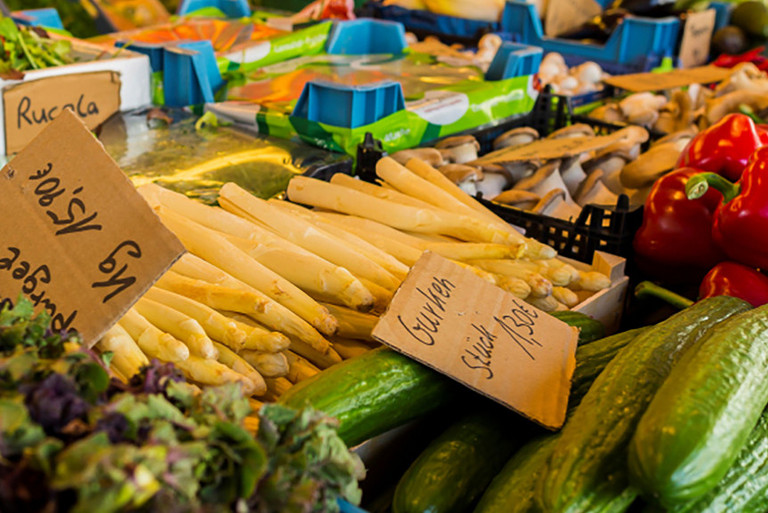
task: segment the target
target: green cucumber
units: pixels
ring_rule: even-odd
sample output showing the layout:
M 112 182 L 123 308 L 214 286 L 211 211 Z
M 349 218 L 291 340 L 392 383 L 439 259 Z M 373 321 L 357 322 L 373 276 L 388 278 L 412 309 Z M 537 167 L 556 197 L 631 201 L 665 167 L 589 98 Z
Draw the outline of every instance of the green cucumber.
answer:
M 629 468 L 631 481 L 647 496 L 668 509 L 704 495 L 718 484 L 734 462 L 768 402 L 768 304 L 730 318 L 716 326 L 688 352 L 676 364 L 640 419 L 629 447 Z
M 624 500 L 620 500 L 627 495 L 628 481 L 626 462 L 627 447 L 640 417 L 679 356 L 719 322 L 749 309 L 747 302 L 731 297 L 720 296 L 705 299 L 647 330 L 622 349 L 597 378 L 562 430 L 553 450 L 548 473 L 537 486 L 537 501 L 545 512 L 568 513 L 600 511 L 604 508 L 617 509 L 625 502 L 628 508 L 632 493 Z
M 569 400 L 569 407 L 575 407 L 586 394 L 593 382 L 611 360 L 615 357 L 619 350 L 623 348 L 638 336 L 649 328 L 638 328 L 606 337 L 586 345 L 577 347 L 576 356 L 576 363 Z
M 382 347 L 337 364 L 290 388 L 277 402 L 296 408 L 310 405 L 339 420 L 339 436 L 351 447 L 368 439 L 455 401 L 463 389 L 457 382 L 395 351 Z
M 392 505 L 392 513 L 462 513 L 471 506 L 510 457 L 515 448 L 521 446 L 523 436 L 504 415 L 500 416 L 498 411 L 492 413 L 484 410 L 466 415 L 451 425 L 426 448 L 404 474 L 397 485 Z
M 483 491 L 505 462 L 518 441 L 514 431 L 498 417 L 498 412 L 491 409 L 462 418 L 431 443 L 417 459 L 403 476 L 398 484 L 393 505 L 393 513 L 455 513 L 465 511 Z M 579 402 L 595 378 L 620 349 L 642 332 L 644 328 L 607 337 L 586 346 L 577 348 L 576 357 L 577 364 L 572 379 L 572 389 L 568 404 L 573 405 Z M 504 496 L 494 501 L 513 509 L 522 496 L 510 495 L 511 501 Z M 535 481 L 528 476 L 529 490 Z M 495 510 L 502 513 L 506 508 Z M 504 486 L 505 493 L 510 487 Z
M 721 481 L 708 493 L 696 500 L 668 510 L 671 513 L 720 513 L 727 512 L 762 513 L 768 510 L 768 410 L 763 412 L 757 424 L 750 434 L 736 461 L 729 469 Z
M 604 338 L 605 334 L 605 327 L 602 322 L 592 318 L 585 314 L 574 311 L 556 311 L 549 314 L 568 324 L 571 326 L 579 328 L 579 332 L 578 345 L 586 344 Z
M 493 480 L 479 501 L 473 513 L 531 513 L 537 510 L 534 498 L 535 483 L 544 475 L 551 452 L 558 437 L 558 433 L 539 437 L 529 442 L 512 457 Z
M 382 347 L 332 366 L 310 378 L 290 388 L 277 402 L 300 409 L 303 405 L 310 405 L 340 420 L 339 435 L 350 447 L 414 419 L 428 414 L 455 401 L 457 394 L 467 390 L 451 379 L 395 351 Z M 565 323 L 577 322 L 577 318 L 573 316 Z

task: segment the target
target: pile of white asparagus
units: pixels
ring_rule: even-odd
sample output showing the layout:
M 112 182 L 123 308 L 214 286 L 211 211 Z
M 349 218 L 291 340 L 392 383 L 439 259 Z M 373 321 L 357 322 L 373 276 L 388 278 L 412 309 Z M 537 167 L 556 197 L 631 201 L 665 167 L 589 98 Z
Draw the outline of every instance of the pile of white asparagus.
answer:
M 440 254 L 545 311 L 568 309 L 595 292 L 611 285 L 605 274 L 580 271 L 556 258 L 551 247 L 526 238 L 470 197 L 438 171 L 416 158 L 403 166 L 387 157 L 377 163 L 380 186 L 337 173 L 330 183 L 303 177 L 292 178 L 287 191 L 291 201 L 316 207 L 312 210 L 287 201 L 259 199 L 231 182 L 220 189 L 219 207 L 210 207 L 155 185 L 144 185 L 138 189 L 188 251 L 95 346 L 100 350 L 114 352 L 112 365 L 119 375 L 130 377 L 151 358 L 173 363 L 192 381 L 206 386 L 239 381 L 247 393 L 263 400 L 273 400 L 293 385 L 336 363 L 376 347 L 370 332 L 409 270 L 425 249 Z

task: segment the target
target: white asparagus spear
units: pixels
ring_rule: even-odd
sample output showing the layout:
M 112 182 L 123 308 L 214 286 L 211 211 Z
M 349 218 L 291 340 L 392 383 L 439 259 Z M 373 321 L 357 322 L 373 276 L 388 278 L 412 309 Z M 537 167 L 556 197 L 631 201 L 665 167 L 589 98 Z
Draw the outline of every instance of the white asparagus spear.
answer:
M 218 362 L 228 367 L 239 374 L 244 376 L 256 385 L 256 387 L 260 392 L 266 388 L 266 383 L 262 374 L 243 358 L 229 348 L 219 343 L 215 343 L 219 353 Z
M 340 337 L 372 341 L 374 340 L 371 334 L 375 326 L 379 320 L 378 316 L 359 312 L 336 305 L 324 304 L 339 321 L 339 328 L 337 335 Z
M 507 230 L 515 231 L 513 228 L 492 212 L 468 195 L 442 173 L 428 164 L 416 158 L 409 160 L 405 166 L 419 176 L 436 185 L 447 192 L 466 205 L 471 207 L 480 215 L 489 222 L 492 222 L 499 226 L 505 225 Z M 554 249 L 550 247 L 532 239 L 525 239 L 528 243 L 524 254 L 533 259 L 547 259 L 556 257 Z
M 259 263 L 232 244 L 223 236 L 164 207 L 160 206 L 155 209 L 164 223 L 181 241 L 189 251 L 204 259 L 266 295 L 278 304 L 293 312 L 308 322 L 322 333 L 331 334 L 335 332 L 336 326 L 335 320 L 324 308 L 293 284 Z
M 228 383 L 240 383 L 243 391 L 244 395 L 260 395 L 264 393 L 266 388 L 266 383 L 261 387 L 261 383 L 255 383 L 243 375 L 233 370 L 227 366 L 213 359 L 205 359 L 195 356 L 191 356 L 186 360 L 181 362 L 175 363 L 191 380 L 204 385 L 215 386 L 222 385 Z
M 611 287 L 611 282 L 609 277 L 601 273 L 595 271 L 579 272 L 579 279 L 571 284 L 570 287 L 575 290 L 583 290 L 592 292 L 596 292 Z
M 147 298 L 166 305 L 195 319 L 203 328 L 209 337 L 236 351 L 242 349 L 246 337 L 246 333 L 238 329 L 235 323 L 206 305 L 170 291 L 153 286 L 144 294 Z
M 229 318 L 230 321 L 235 323 L 238 329 L 247 334 L 242 347 L 243 350 L 254 350 L 270 352 L 277 352 L 282 351 L 288 348 L 290 344 L 290 338 L 279 332 L 271 331 L 257 323 L 245 314 L 229 311 L 220 311 L 221 314 Z
M 418 232 L 435 233 L 452 236 L 462 240 L 471 241 L 523 244 L 525 240 L 519 234 L 513 235 L 475 217 L 466 216 L 446 211 L 438 212 L 434 210 L 411 207 L 365 194 L 351 189 L 310 178 L 298 176 L 291 179 L 288 188 L 288 195 L 292 201 L 329 209 L 378 221 L 396 228 Z
M 254 383 L 257 389 L 266 388 L 266 384 L 262 375 L 248 362 L 232 350 L 220 343 L 214 343 L 219 354 L 217 361 L 229 367 L 236 372 L 244 376 Z
M 357 340 L 334 336 L 332 339 L 332 344 L 335 350 L 345 359 L 347 359 L 364 354 L 371 350 L 371 347 Z
M 401 281 L 409 271 L 408 266 L 406 266 L 390 255 L 357 236 L 346 230 L 341 229 L 309 210 L 298 205 L 285 201 L 270 199 L 267 204 L 276 206 L 285 210 L 290 214 L 300 216 L 310 222 L 354 247 L 359 253 L 373 261 L 391 273 Z
M 367 194 L 406 205 L 421 208 L 435 208 L 429 203 L 403 193 L 393 188 L 385 187 L 373 184 L 372 183 L 357 179 L 343 173 L 337 173 L 331 178 L 330 183 L 339 185 L 354 189 Z
M 319 373 L 321 371 L 317 367 L 307 360 L 299 355 L 291 351 L 285 351 L 284 353 L 289 365 L 289 370 L 286 378 L 294 384 L 307 379 Z
M 327 260 L 345 268 L 357 277 L 367 279 L 389 290 L 394 290 L 400 282 L 390 272 L 360 254 L 348 244 L 305 220 L 291 216 L 243 190 L 235 184 L 227 183 L 220 190 L 220 204 L 226 209 L 250 219 L 257 219 L 268 225 L 271 229 L 295 243 Z
M 259 243 L 255 241 L 227 235 L 227 239 L 233 244 L 256 260 L 289 280 L 311 296 L 317 294 L 338 298 L 342 303 L 356 309 L 365 310 L 372 308 L 374 300 L 372 293 L 351 273 L 344 268 L 333 264 L 314 255 L 292 252 L 279 248 Z
M 290 350 L 307 359 L 316 366 L 321 369 L 325 369 L 342 361 L 341 356 L 332 348 L 330 346 L 328 351 L 324 353 L 319 352 L 308 344 L 297 338 L 291 338 Z
M 207 335 L 203 328 L 197 321 L 185 314 L 148 298 L 144 297 L 138 300 L 134 307 L 136 311 L 161 330 L 173 336 L 187 345 L 190 350 L 190 354 L 206 358 L 217 358 L 218 354 L 211 340 Z
M 473 265 L 468 264 L 464 262 L 454 260 L 453 262 L 471 272 L 477 276 L 505 290 L 522 299 L 526 299 L 530 296 L 532 291 L 530 285 L 522 280 L 488 271 Z
M 401 192 L 405 194 L 428 203 L 440 209 L 455 212 L 474 217 L 480 217 L 477 211 L 438 186 L 419 176 L 390 157 L 385 157 L 376 162 L 376 172 L 377 176 Z M 518 243 L 524 243 L 521 235 Z M 486 221 L 491 219 L 485 216 Z
M 290 381 L 283 377 L 277 378 L 266 378 L 267 386 L 267 390 L 263 397 L 265 401 L 273 402 L 289 390 L 293 385 Z
M 411 266 L 419 259 L 423 251 L 415 246 L 394 238 L 387 233 L 386 230 L 402 233 L 388 226 L 358 217 L 332 213 L 321 213 L 320 215 L 332 222 L 375 245 L 393 256 L 406 265 Z M 365 222 L 387 230 L 365 229 Z
M 544 297 L 531 297 L 525 300 L 532 305 L 546 312 L 550 312 L 558 310 L 561 303 L 558 302 L 552 295 Z
M 579 300 L 578 295 L 570 289 L 560 286 L 555 286 L 552 293 L 553 297 L 558 301 L 566 306 L 570 308 L 578 304 Z
M 240 356 L 257 370 L 265 377 L 269 378 L 285 376 L 288 372 L 288 362 L 285 356 L 282 352 L 276 353 L 256 351 L 245 350 L 240 352 Z
M 118 322 L 133 339 L 144 353 L 149 357 L 176 363 L 185 360 L 190 357 L 189 348 L 171 335 L 163 332 L 138 313 L 135 309 L 131 307 Z
M 518 265 L 518 262 L 514 260 L 472 260 L 471 264 L 485 270 L 494 273 L 521 279 L 527 282 L 531 288 L 531 294 L 535 297 L 545 297 L 551 295 L 553 286 L 551 282 L 538 273 L 531 271 L 524 266 Z
M 131 336 L 118 324 L 114 324 L 102 337 L 95 345 L 101 352 L 111 351 L 113 355 L 110 365 L 114 367 L 125 377 L 129 379 L 140 371 L 142 367 L 148 365 L 149 361 L 147 357 L 141 350 Z
M 162 288 L 190 298 L 215 309 L 229 310 L 247 314 L 271 329 L 282 332 L 287 335 L 300 338 L 321 352 L 327 351 L 330 346 L 320 333 L 294 313 L 253 290 L 234 288 L 213 284 L 205 281 L 186 277 L 172 271 L 169 271 L 155 283 L 156 287 Z M 334 317 L 334 322 L 337 327 L 337 322 Z

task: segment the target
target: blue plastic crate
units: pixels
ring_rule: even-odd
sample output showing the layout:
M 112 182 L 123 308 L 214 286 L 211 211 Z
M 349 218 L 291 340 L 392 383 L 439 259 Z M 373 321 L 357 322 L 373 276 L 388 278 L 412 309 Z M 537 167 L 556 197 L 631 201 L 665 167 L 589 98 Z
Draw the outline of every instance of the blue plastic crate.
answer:
M 653 19 L 629 16 L 623 20 L 604 45 L 588 44 L 575 41 L 546 37 L 534 5 L 521 0 L 508 0 L 502 13 L 501 29 L 515 40 L 523 43 L 541 47 L 546 52 L 557 52 L 562 54 L 568 64 L 573 65 L 589 60 L 597 62 L 609 73 L 647 71 L 659 65 L 664 57 L 674 57 L 680 25 L 679 18 L 669 17 Z
M 383 0 L 373 0 L 366 3 L 363 7 L 363 14 L 372 17 L 402 23 L 407 30 L 415 33 L 420 36 L 434 34 L 445 40 L 478 40 L 483 34 L 491 32 L 498 32 L 500 26 L 498 22 L 493 22 L 474 20 L 437 14 L 424 10 L 415 10 L 396 5 L 384 5 Z
M 247 17 L 251 15 L 251 11 L 249 6 L 247 0 L 182 0 L 178 7 L 177 12 L 178 15 L 186 15 L 202 9 L 212 7 L 218 9 L 231 18 Z
M 486 81 L 495 81 L 518 76 L 531 75 L 537 73 L 543 57 L 542 49 L 517 43 L 503 42 L 493 59 L 485 75 Z
M 164 88 L 165 104 L 171 107 L 179 107 L 213 102 L 215 93 L 224 83 L 217 66 L 211 41 L 195 41 L 182 43 L 165 48 L 163 55 Z

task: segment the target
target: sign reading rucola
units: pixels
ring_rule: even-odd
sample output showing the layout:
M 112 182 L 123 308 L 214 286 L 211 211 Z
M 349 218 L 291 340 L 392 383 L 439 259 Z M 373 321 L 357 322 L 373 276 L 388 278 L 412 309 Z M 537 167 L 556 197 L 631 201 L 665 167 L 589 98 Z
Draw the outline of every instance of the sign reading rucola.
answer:
M 30 299 L 38 311 L 46 311 L 51 317 L 54 331 L 77 329 L 87 343 L 92 344 L 135 302 L 184 251 L 180 242 L 162 224 L 131 183 L 80 119 L 68 109 L 64 111 L 0 172 L 0 275 L 0 307 L 13 303 L 21 293 Z
M 455 379 L 550 429 L 557 429 L 564 424 L 571 379 L 575 366 L 575 353 L 578 336 L 577 330 L 541 311 L 450 261 L 426 251 L 413 267 L 372 334 L 377 340 Z

